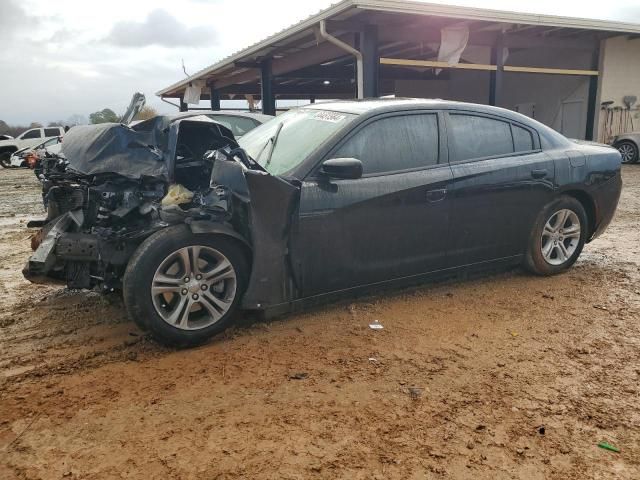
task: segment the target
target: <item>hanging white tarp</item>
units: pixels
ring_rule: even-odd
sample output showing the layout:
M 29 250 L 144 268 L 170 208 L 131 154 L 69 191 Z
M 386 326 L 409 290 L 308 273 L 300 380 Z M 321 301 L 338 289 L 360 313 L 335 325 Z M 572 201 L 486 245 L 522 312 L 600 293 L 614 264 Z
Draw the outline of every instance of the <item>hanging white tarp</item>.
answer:
M 469 30 L 467 26 L 460 26 L 458 27 L 446 27 L 441 29 L 441 41 L 438 56 L 438 61 L 448 63 L 449 65 L 453 65 L 459 63 L 462 54 L 466 48 L 469 38 Z M 436 70 L 436 74 L 440 73 L 441 69 Z
M 187 104 L 199 104 L 201 95 L 202 89 L 205 85 L 205 80 L 196 80 L 189 83 L 185 90 L 184 95 L 183 102 Z

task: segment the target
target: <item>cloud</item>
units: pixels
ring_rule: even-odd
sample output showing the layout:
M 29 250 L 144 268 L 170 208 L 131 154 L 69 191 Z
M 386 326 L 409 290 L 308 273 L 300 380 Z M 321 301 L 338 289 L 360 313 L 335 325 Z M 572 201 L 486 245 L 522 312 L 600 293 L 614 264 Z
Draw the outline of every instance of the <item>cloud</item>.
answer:
M 12 33 L 27 28 L 25 27 L 36 25 L 37 19 L 27 14 L 15 0 L 2 0 L 0 3 L 0 38 L 5 37 L 9 37 Z
M 196 47 L 208 45 L 215 41 L 217 36 L 215 30 L 209 27 L 199 26 L 190 28 L 176 20 L 173 16 L 163 9 L 156 9 L 149 13 L 147 17 L 143 22 L 121 21 L 114 24 L 109 35 L 105 38 L 105 42 L 122 47 L 142 47 L 154 45 L 171 48 L 180 47 Z

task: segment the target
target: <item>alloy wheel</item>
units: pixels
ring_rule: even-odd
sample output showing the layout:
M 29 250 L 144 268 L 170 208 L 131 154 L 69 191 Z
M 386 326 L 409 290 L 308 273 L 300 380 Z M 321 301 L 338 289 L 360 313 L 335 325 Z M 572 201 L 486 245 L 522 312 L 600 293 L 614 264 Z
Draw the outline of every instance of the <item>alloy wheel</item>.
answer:
M 227 257 L 214 248 L 194 245 L 182 248 L 168 255 L 157 269 L 152 279 L 151 292 L 154 308 L 162 319 L 173 327 L 183 330 L 197 330 L 205 328 L 217 322 L 231 309 L 236 293 L 238 284 L 235 270 Z
M 580 245 L 581 231 L 581 225 L 577 214 L 571 210 L 567 209 L 561 209 L 553 214 L 546 223 L 543 230 L 541 246 L 542 254 L 546 262 L 552 265 L 562 265 L 570 259 Z
M 622 163 L 635 163 L 637 154 L 636 149 L 632 144 L 628 143 L 623 143 L 618 147 L 618 151 L 619 151 L 622 157 Z

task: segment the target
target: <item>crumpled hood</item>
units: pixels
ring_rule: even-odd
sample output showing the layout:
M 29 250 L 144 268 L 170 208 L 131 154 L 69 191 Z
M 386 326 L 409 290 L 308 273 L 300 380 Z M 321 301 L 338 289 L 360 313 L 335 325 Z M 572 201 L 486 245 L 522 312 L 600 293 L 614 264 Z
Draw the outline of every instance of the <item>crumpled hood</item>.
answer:
M 96 125 L 78 126 L 66 133 L 62 146 L 62 152 L 69 163 L 69 168 L 81 174 L 88 175 L 96 175 L 108 173 L 115 173 L 131 179 L 139 179 L 143 177 L 157 177 L 165 179 L 169 179 L 169 173 L 163 148 L 166 144 L 166 137 L 158 127 L 143 131 L 134 130 L 122 124 L 110 123 Z
M 205 116 L 201 115 L 177 118 L 166 115 L 160 115 L 130 127 L 122 124 L 110 123 L 73 127 L 64 137 L 62 152 L 68 162 L 68 168 L 82 175 L 116 174 L 136 180 L 146 177 L 151 177 L 167 181 L 171 180 L 178 133 L 182 125 L 197 124 L 207 124 L 216 126 L 212 132 L 223 144 L 238 147 L 233 134 L 229 129 Z

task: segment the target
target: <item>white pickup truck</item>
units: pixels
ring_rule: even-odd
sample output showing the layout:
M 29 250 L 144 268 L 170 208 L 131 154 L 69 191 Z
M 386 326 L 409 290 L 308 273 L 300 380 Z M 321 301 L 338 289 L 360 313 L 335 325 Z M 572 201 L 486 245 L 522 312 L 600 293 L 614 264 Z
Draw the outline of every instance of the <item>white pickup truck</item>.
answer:
M 50 138 L 63 136 L 65 132 L 63 127 L 45 127 L 41 128 L 33 128 L 24 132 L 16 138 L 0 141 L 0 166 L 7 168 L 9 168 L 11 155 L 18 150 L 28 147 L 35 146 L 42 143 L 46 140 Z

